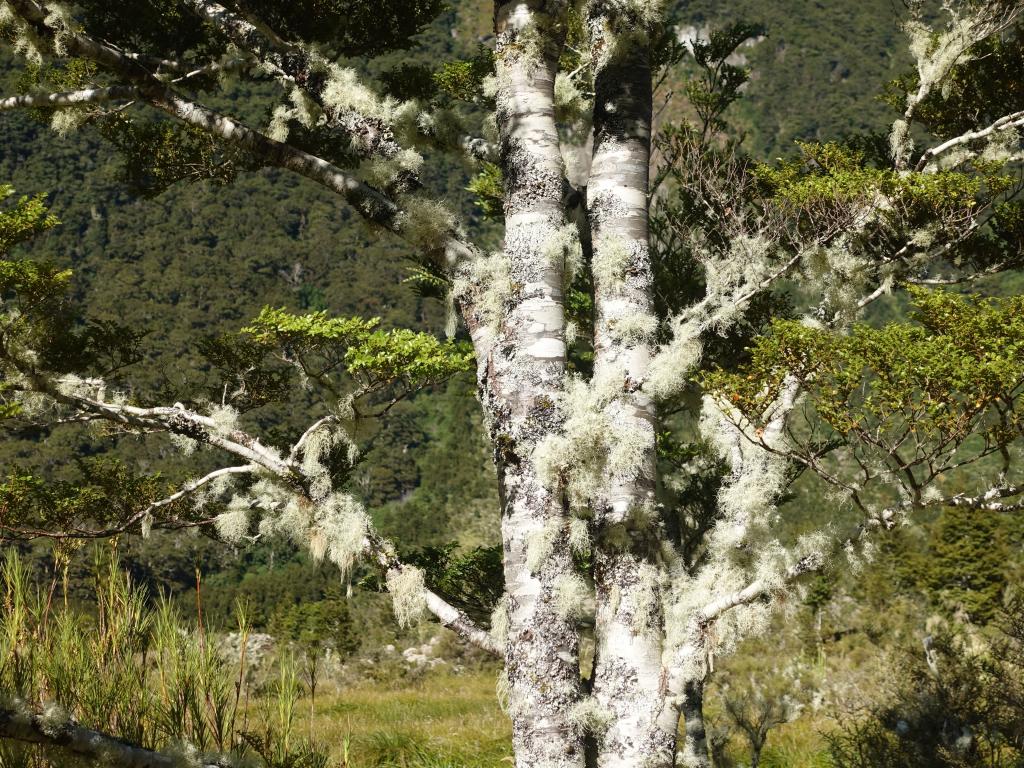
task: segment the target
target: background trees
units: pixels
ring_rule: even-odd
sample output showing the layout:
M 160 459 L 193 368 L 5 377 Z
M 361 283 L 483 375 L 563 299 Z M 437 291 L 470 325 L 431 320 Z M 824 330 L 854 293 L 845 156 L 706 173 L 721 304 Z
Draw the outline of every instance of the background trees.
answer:
M 304 311 L 264 310 L 241 335 L 198 344 L 217 372 L 206 394 L 175 384 L 116 396 L 113 382 L 139 353 L 136 332 L 80 323 L 61 298 L 67 275 L 29 262 L 12 262 L 9 286 L 23 305 L 8 318 L 10 415 L 29 421 L 103 421 L 132 433 L 168 432 L 186 453 L 197 442 L 231 454 L 239 464 L 203 467 L 198 480 L 167 488 L 114 464 L 90 463 L 73 485 L 44 487 L 23 476 L 9 482 L 10 529 L 78 536 L 210 523 L 229 541 L 284 534 L 349 571 L 359 555 L 380 565 L 401 623 L 429 611 L 480 647 L 504 650 L 519 761 L 579 763 L 594 749 L 600 763 L 671 760 L 679 711 L 697 699 L 714 657 L 763 624 L 768 608 L 800 578 L 917 510 L 948 504 L 985 511 L 1012 511 L 1020 489 L 1012 480 L 1020 360 L 1015 300 L 969 301 L 943 295 L 917 295 L 916 326 L 854 327 L 858 314 L 897 287 L 967 283 L 1016 267 L 1020 259 L 1016 167 L 1021 119 L 1014 90 L 981 94 L 991 63 L 1014 61 L 1017 8 L 997 3 L 959 7 L 932 29 L 918 8 L 908 27 L 919 72 L 892 89 L 899 112 L 889 138 L 803 144 L 798 158 L 769 165 L 751 160 L 724 132 L 723 115 L 747 76 L 729 57 L 759 29 L 738 25 L 689 46 L 689 100 L 698 122 L 662 133 L 653 228 L 649 214 L 650 75 L 687 56 L 687 47 L 667 41 L 655 8 L 626 4 L 498 6 L 494 81 L 478 82 L 491 66 L 488 53 L 433 72 L 407 69 L 381 83 L 419 101 L 382 99 L 332 56 L 356 53 L 344 29 L 325 22 L 340 48 L 326 53 L 301 34 L 304 20 L 281 17 L 255 24 L 237 9 L 197 1 L 182 9 L 151 8 L 162 23 L 127 34 L 139 19 L 118 11 L 77 21 L 58 7 L 10 3 L 10 35 L 30 59 L 51 54 L 59 68 L 29 71 L 29 92 L 4 104 L 52 110 L 55 128 L 88 121 L 128 155 L 127 174 L 139 190 L 157 191 L 178 180 L 224 181 L 263 164 L 291 170 L 342 196 L 362 217 L 415 245 L 420 290 L 445 293 L 466 324 L 498 473 L 506 592 L 488 634 L 439 587 L 444 579 L 403 559 L 373 527 L 360 498 L 357 448 L 366 415 L 383 415 L 414 390 L 448 381 L 471 361 L 457 345 L 316 311 L 317 293 L 297 287 Z M 423 189 L 423 154 L 456 147 L 493 162 L 473 189 L 502 200 L 503 240 L 498 250 L 480 250 Z M 845 495 L 826 521 L 780 514 L 780 505 L 809 469 Z M 595 139 L 585 196 L 562 171 L 560 146 L 592 129 Z M 288 408 L 296 374 L 317 394 L 304 424 L 279 428 L 273 414 Z M 212 76 L 240 72 L 253 90 L 219 112 L 199 102 L 233 96 Z M 580 676 L 579 648 L 593 631 L 598 651 L 591 675 Z M 270 118 L 265 134 L 245 124 L 266 89 Z M 497 131 L 481 138 L 473 130 L 493 97 Z M 149 122 L 132 107 L 145 104 L 181 122 Z M 575 123 L 559 130 L 554 114 L 575 107 Z M 160 29 L 184 10 L 177 33 Z M 452 108 L 441 95 L 469 97 Z

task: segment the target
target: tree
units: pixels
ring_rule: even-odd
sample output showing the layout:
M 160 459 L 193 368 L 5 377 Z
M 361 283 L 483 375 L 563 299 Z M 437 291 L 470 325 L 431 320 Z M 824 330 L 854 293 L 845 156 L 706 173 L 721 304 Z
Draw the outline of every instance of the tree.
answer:
M 123 432 L 168 434 L 178 447 L 231 458 L 175 490 L 119 466 L 70 488 L 12 476 L 4 490 L 4 528 L 13 533 L 62 537 L 211 524 L 227 540 L 287 535 L 347 571 L 361 558 L 379 565 L 402 624 L 431 614 L 462 637 L 502 657 L 517 766 L 668 766 L 674 762 L 680 714 L 699 725 L 699 696 L 713 657 L 763 627 L 773 605 L 845 550 L 858 559 L 873 530 L 892 527 L 923 507 L 948 505 L 985 511 L 1017 509 L 1022 488 L 1010 475 L 1021 425 L 1017 400 L 1024 374 L 1023 299 L 974 299 L 921 289 L 970 283 L 1021 266 L 1024 217 L 1015 170 L 1024 118 L 1019 90 L 1001 87 L 998 72 L 1020 72 L 1020 7 L 998 0 L 951 5 L 934 29 L 916 3 L 906 26 L 918 71 L 890 89 L 900 115 L 885 136 L 800 146 L 800 157 L 770 165 L 755 163 L 728 137 L 723 116 L 747 77 L 728 57 L 758 28 L 737 24 L 687 46 L 676 42 L 655 0 L 521 0 L 496 3 L 494 50 L 426 72 L 409 68 L 385 80 L 386 98 L 341 61 L 405 43 L 438 5 L 384 3 L 402 24 L 370 45 L 378 3 L 289 3 L 152 0 L 115 4 L 6 0 L 2 22 L 15 50 L 26 58 L 26 92 L 0 104 L 41 110 L 58 130 L 91 124 L 126 153 L 128 178 L 149 192 L 186 179 L 230 180 L 238 171 L 275 166 L 303 175 L 345 200 L 370 226 L 408 242 L 420 285 L 449 297 L 473 351 L 425 335 L 376 329 L 374 321 L 267 309 L 239 336 L 212 341 L 206 352 L 223 374 L 224 388 L 210 401 L 154 405 L 148 392 L 115 393 L 119 372 L 137 357 L 138 336 L 110 326 L 82 325 L 63 300 L 67 274 L 30 261 L 4 261 L 4 293 L 17 299 L 3 323 L 6 413 L 22 423 L 85 421 Z M 455 375 L 472 359 L 499 483 L 504 589 L 487 629 L 445 599 L 372 528 L 364 507 L 346 485 L 357 457 L 358 426 L 398 399 Z M 449 210 L 424 191 L 423 151 L 462 151 L 482 166 L 473 188 L 501 223 L 501 247 L 490 252 L 474 244 Z M 284 399 L 301 383 L 313 387 L 323 404 L 305 432 L 273 445 L 255 435 L 257 408 Z M 660 131 L 651 177 L 654 77 L 676 64 L 694 73 L 686 89 L 693 122 Z M 810 473 L 835 489 L 833 502 L 802 521 L 779 511 L 794 483 Z M 222 73 L 279 87 L 268 129 L 250 127 L 260 99 L 227 100 Z M 878 328 L 855 324 L 861 313 L 890 292 L 908 290 L 914 303 L 912 320 Z M 580 642 L 591 631 L 598 651 L 589 677 L 580 674 Z M 588 146 L 582 166 L 568 168 L 563 156 L 573 144 Z M 698 737 L 683 758 L 691 765 L 709 764 Z M 971 484 L 978 492 L 945 494 L 946 481 Z
M 996 631 L 983 641 L 942 628 L 935 636 L 927 636 L 924 648 L 904 649 L 892 674 L 897 683 L 895 696 L 870 708 L 867 717 L 848 718 L 829 739 L 833 763 L 841 768 L 885 766 L 996 766 L 1021 764 L 1022 733 L 1021 606 L 1019 598 L 1014 598 L 992 623 Z

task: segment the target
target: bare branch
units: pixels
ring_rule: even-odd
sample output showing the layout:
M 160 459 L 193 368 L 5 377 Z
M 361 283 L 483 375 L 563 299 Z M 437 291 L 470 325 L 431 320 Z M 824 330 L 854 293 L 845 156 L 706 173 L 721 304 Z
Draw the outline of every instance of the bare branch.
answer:
M 74 722 L 67 714 L 59 711 L 37 712 L 31 711 L 27 706 L 14 708 L 8 705 L 0 709 L 0 738 L 57 748 L 76 756 L 113 768 L 175 768 L 182 764 L 182 756 L 152 751 L 119 739 L 108 734 L 83 727 Z M 223 759 L 205 757 L 195 764 L 205 768 L 226 768 L 230 763 Z
M 140 94 L 136 87 L 120 85 L 103 88 L 94 88 L 55 93 L 27 94 L 10 97 L 0 100 L 0 111 L 22 108 L 60 108 L 102 103 L 119 100 L 130 100 L 138 98 Z
M 920 171 L 924 170 L 930 161 L 939 155 L 955 147 L 989 137 L 994 134 L 1024 126 L 1024 110 L 1003 116 L 985 128 L 967 132 L 959 136 L 950 139 L 924 152 L 918 162 L 915 170 Z

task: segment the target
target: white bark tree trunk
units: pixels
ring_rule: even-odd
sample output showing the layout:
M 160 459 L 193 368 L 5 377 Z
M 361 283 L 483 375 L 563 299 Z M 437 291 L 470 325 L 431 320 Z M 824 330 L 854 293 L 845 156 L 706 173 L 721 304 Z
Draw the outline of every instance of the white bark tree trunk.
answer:
M 662 594 L 666 573 L 660 556 L 664 532 L 654 500 L 656 477 L 656 414 L 651 397 L 643 391 L 656 325 L 651 296 L 652 278 L 648 237 L 648 197 L 652 103 L 649 34 L 632 12 L 595 1 L 588 19 L 595 70 L 594 153 L 587 193 L 593 251 L 595 304 L 595 381 L 621 380 L 621 393 L 605 410 L 622 454 L 612 449 L 595 513 L 598 531 L 594 565 L 597 608 L 595 630 L 597 643 L 592 692 L 611 722 L 598 739 L 597 764 L 603 768 L 626 766 L 672 766 L 679 714 L 667 704 L 662 660 L 664 629 Z
M 561 495 L 544 488 L 531 459 L 537 441 L 558 427 L 554 404 L 562 389 L 566 357 L 562 265 L 547 254 L 548 243 L 565 222 L 562 202 L 565 184 L 554 116 L 554 82 L 564 33 L 564 2 L 521 1 L 496 4 L 497 106 L 500 160 L 505 179 L 505 243 L 510 295 L 480 377 L 481 393 L 488 417 L 499 475 L 508 619 L 505 662 L 516 765 L 522 768 L 582 768 L 585 762 L 583 737 L 569 717 L 581 694 L 578 631 L 573 618 L 559 613 L 556 596 L 559 582 L 575 568 L 566 541 L 565 511 Z

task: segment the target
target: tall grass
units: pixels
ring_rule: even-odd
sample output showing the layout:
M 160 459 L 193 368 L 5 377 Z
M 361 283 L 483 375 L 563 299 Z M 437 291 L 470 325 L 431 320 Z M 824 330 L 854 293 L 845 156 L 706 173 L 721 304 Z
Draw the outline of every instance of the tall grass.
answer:
M 263 707 L 250 706 L 252 683 L 247 667 L 246 650 L 249 626 L 243 611 L 239 612 L 240 649 L 237 659 L 226 659 L 208 636 L 201 620 L 188 627 L 169 600 L 160 597 L 152 607 L 143 590 L 132 583 L 113 556 L 98 555 L 94 566 L 96 609 L 91 614 L 52 604 L 56 583 L 45 589 L 32 588 L 16 551 L 7 554 L 0 575 L 3 609 L 0 619 L 0 697 L 4 704 L 51 712 L 149 749 L 235 755 L 268 768 L 321 768 L 329 763 L 324 748 L 294 735 L 294 709 L 300 693 L 293 662 L 286 660 L 280 666 L 280 678 Z M 42 768 L 64 764 L 37 747 L 0 742 L 0 768 Z

